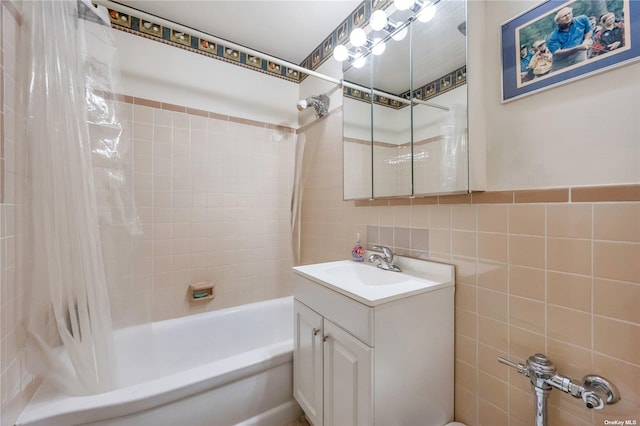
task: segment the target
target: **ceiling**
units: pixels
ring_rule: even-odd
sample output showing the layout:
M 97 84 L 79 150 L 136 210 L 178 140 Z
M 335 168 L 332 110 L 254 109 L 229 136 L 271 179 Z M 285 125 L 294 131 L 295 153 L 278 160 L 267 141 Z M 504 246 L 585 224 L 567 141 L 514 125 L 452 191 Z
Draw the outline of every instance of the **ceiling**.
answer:
M 337 28 L 362 1 L 356 0 L 220 0 L 117 0 L 118 3 L 233 42 L 294 63 L 299 64 Z

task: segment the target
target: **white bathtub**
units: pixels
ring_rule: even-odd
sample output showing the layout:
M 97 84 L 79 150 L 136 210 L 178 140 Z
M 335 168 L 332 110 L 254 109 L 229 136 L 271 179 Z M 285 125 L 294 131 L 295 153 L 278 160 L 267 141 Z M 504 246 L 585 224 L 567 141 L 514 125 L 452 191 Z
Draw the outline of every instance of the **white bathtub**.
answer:
M 267 425 L 282 426 L 303 413 L 292 397 L 293 301 L 288 297 L 155 323 L 149 328 L 120 330 L 116 332 L 116 344 L 119 359 L 126 359 L 118 375 L 125 381 L 123 387 L 114 391 L 83 397 L 71 397 L 62 395 L 45 382 L 16 422 L 20 426 L 122 425 L 139 426 L 192 426 Z M 157 355 L 155 361 L 150 353 Z

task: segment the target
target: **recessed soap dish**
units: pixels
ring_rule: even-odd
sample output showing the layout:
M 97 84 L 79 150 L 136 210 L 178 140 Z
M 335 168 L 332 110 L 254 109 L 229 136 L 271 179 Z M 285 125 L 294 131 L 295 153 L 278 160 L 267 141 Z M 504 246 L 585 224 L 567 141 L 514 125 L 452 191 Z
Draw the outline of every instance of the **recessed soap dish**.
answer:
M 214 286 L 214 282 L 197 282 L 189 285 L 188 295 L 190 302 L 194 302 L 213 299 L 215 297 Z

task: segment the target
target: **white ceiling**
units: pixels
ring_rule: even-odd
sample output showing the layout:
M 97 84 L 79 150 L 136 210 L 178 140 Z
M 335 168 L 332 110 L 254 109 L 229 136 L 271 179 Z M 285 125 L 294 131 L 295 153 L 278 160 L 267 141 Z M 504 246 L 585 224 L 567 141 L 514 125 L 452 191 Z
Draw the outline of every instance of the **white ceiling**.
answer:
M 119 3 L 230 41 L 294 63 L 299 64 L 337 28 L 362 1 L 355 0 L 194 0 L 116 0 Z

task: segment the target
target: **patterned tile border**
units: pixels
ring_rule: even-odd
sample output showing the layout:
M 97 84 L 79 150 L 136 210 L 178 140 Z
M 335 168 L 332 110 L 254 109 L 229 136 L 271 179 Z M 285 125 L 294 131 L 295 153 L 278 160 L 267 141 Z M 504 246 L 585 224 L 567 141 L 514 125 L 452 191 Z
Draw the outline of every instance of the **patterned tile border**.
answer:
M 303 75 L 297 71 L 257 56 L 246 53 L 203 38 L 164 26 L 160 24 L 118 11 L 114 9 L 109 9 L 110 20 L 113 28 L 135 35 L 202 55 L 290 81 L 298 83 L 304 79 Z
M 114 9 L 109 9 L 110 20 L 113 28 L 141 37 L 246 68 L 297 83 L 302 82 L 308 75 L 257 56 L 181 31 Z M 388 7 L 393 0 L 377 0 L 372 1 L 364 1 L 319 45 L 299 65 L 305 68 L 315 71 L 332 56 L 334 46 L 346 41 L 353 28 L 366 26 L 372 11 Z M 466 84 L 466 65 L 418 88 L 413 91 L 415 98 L 423 100 L 431 99 L 448 91 Z M 404 108 L 407 104 L 378 95 L 374 95 L 374 103 L 396 109 Z M 370 93 L 344 87 L 343 94 L 348 97 L 370 103 Z M 411 92 L 409 90 L 394 96 L 408 98 Z
M 370 200 L 353 200 L 355 207 L 383 206 L 428 205 L 463 204 L 508 204 L 531 203 L 568 203 L 591 202 L 640 202 L 640 184 L 630 184 L 628 185 L 615 185 L 583 187 L 505 191 L 498 191 L 476 192 L 469 194 L 446 195 L 410 198 L 394 198 Z
M 414 90 L 414 98 L 425 101 L 441 95 L 449 91 L 467 84 L 466 69 L 466 65 L 445 75 Z M 356 100 L 368 103 L 371 103 L 371 93 L 367 91 L 347 87 L 343 87 L 343 96 Z M 374 95 L 373 103 L 387 107 L 397 109 L 401 109 L 409 105 L 380 95 Z M 398 94 L 392 94 L 403 99 L 409 99 L 411 91 L 409 90 Z

